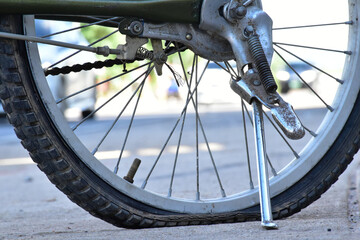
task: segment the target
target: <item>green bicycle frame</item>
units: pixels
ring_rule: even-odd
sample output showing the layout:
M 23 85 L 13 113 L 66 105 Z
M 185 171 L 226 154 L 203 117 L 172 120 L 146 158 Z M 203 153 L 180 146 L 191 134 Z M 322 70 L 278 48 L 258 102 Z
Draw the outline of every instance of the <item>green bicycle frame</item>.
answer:
M 168 22 L 189 23 L 198 23 L 200 20 L 200 11 L 202 0 L 0 0 L 0 14 L 48 14 L 71 15 L 85 15 L 108 16 L 123 16 L 140 17 L 152 21 L 160 22 L 164 21 Z

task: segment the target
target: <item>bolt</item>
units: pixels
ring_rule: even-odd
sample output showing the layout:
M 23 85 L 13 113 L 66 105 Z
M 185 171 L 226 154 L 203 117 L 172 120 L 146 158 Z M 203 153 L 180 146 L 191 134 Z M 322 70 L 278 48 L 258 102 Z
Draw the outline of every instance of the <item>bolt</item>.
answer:
M 253 83 L 253 85 L 258 86 L 262 85 L 260 84 L 262 83 L 258 80 L 254 80 Z
M 247 10 L 246 7 L 242 6 L 241 6 L 237 7 L 237 8 L 233 10 L 236 17 L 240 19 L 242 19 L 247 14 Z
M 139 35 L 141 34 L 143 30 L 143 26 L 140 21 L 133 21 L 130 25 L 129 27 L 131 32 L 135 35 Z
M 141 27 L 137 24 L 133 27 L 134 32 L 139 33 L 141 31 Z
M 267 102 L 270 104 L 275 104 L 280 102 L 280 99 L 276 96 L 268 96 L 267 98 Z
M 157 53 L 155 57 L 156 63 L 161 64 L 167 63 L 166 62 L 168 57 L 167 56 L 165 53 L 159 53 L 158 55 Z
M 160 56 L 160 61 L 161 59 L 162 63 L 165 63 L 167 60 L 167 55 L 164 53 L 163 52 Z
M 254 32 L 254 28 L 251 26 L 247 26 L 244 31 L 244 33 L 246 37 L 250 37 Z
M 187 33 L 185 37 L 186 37 L 186 39 L 190 41 L 191 39 L 192 41 L 192 34 L 188 33 Z

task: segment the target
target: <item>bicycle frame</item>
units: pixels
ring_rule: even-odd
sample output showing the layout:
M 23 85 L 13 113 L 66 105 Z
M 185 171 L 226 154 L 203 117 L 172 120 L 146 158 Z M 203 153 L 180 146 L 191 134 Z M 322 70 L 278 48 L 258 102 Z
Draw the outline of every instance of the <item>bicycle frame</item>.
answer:
M 151 21 L 162 22 L 160 21 L 185 23 L 199 23 L 200 19 L 200 12 L 202 0 L 15 0 L 0 0 L 0 14 L 39 14 L 76 15 L 118 16 L 122 16 L 141 17 Z

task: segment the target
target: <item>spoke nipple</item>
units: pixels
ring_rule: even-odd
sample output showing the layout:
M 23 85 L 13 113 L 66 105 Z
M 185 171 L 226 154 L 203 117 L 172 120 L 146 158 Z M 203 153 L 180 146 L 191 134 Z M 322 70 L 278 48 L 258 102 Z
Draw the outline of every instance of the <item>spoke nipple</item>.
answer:
M 135 158 L 126 176 L 124 176 L 124 179 L 129 182 L 132 183 L 135 181 L 133 179 L 138 169 L 141 162 L 141 160 L 137 158 Z
M 341 84 L 345 83 L 344 82 L 343 80 L 336 78 L 336 81 Z
M 327 107 L 330 112 L 333 112 L 334 111 L 334 107 L 333 109 L 332 107 L 328 105 Z
M 310 134 L 314 137 L 317 137 L 317 134 L 315 132 L 311 131 L 310 130 Z
M 306 128 L 306 129 L 310 134 L 311 135 L 314 137 L 317 137 L 317 134 L 311 130 Z
M 141 189 L 145 189 L 145 188 L 147 184 L 147 180 L 145 180 L 142 185 L 141 188 Z
M 225 190 L 223 189 L 221 189 L 221 194 L 224 199 L 226 196 Z

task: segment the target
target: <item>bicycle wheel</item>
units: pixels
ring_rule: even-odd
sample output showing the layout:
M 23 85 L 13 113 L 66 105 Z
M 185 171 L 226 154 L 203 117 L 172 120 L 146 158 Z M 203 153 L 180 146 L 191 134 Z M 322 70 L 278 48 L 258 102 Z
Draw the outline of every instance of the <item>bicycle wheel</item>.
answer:
M 213 62 L 196 56 L 189 50 L 184 51 L 183 46 L 172 42 L 163 42 L 162 47 L 168 55 L 168 65 L 163 65 L 163 76 L 155 78 L 153 61 L 140 61 L 116 66 L 99 76 L 111 75 L 85 84 L 78 73 L 69 73 L 76 80 L 81 81 L 81 87 L 60 97 L 51 86 L 62 79 L 44 77 L 45 58 L 40 46 L 30 42 L 1 39 L 1 87 L 0 96 L 9 120 L 30 155 L 50 180 L 73 201 L 93 215 L 118 226 L 127 227 L 152 227 L 244 221 L 259 219 L 260 214 L 254 156 L 254 140 L 250 133 L 252 121 L 247 105 L 228 87 L 228 80 L 237 74 L 231 61 Z M 300 89 L 290 89 L 289 94 L 284 96 L 294 107 L 307 130 L 305 138 L 299 141 L 286 140 L 269 119 L 265 124 L 267 139 L 267 157 L 271 171 L 270 185 L 274 218 L 286 217 L 299 211 L 320 197 L 346 168 L 359 148 L 360 107 L 359 90 L 359 46 L 358 1 L 352 1 L 340 7 L 327 1 L 318 1 L 319 8 L 312 3 L 279 1 L 263 2 L 263 6 L 274 21 L 273 33 L 275 54 L 272 68 L 279 81 L 284 81 L 284 76 L 297 76 Z M 31 16 L 1 16 L 2 31 L 33 35 L 38 27 Z M 95 88 L 98 92 L 97 104 L 89 108 L 85 118 L 68 108 L 64 110 L 63 104 Z M 97 43 L 118 31 L 111 24 L 116 18 L 93 20 L 93 24 L 83 24 L 82 29 L 102 33 Z M 124 179 L 134 159 L 140 159 L 141 163 L 133 182 L 131 177 Z M 48 70 L 54 69 L 64 59 L 47 64 Z M 63 30 L 52 34 L 52 38 L 64 39 Z M 306 6 L 307 16 L 306 23 L 299 8 Z M 293 22 L 287 21 L 288 26 L 282 25 L 288 11 Z M 97 25 L 107 25 L 110 30 L 94 29 Z M 329 32 L 332 39 L 335 31 L 339 38 L 334 41 L 329 40 Z M 119 35 L 110 43 L 117 46 Z M 151 52 L 149 48 L 143 50 L 142 55 Z M 300 62 L 304 70 L 294 67 Z M 281 6 L 281 14 L 276 10 L 275 6 Z M 70 29 L 66 35 L 79 30 Z M 317 9 L 321 10 L 321 21 Z M 92 58 L 84 56 L 86 62 Z

